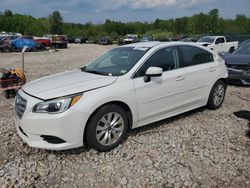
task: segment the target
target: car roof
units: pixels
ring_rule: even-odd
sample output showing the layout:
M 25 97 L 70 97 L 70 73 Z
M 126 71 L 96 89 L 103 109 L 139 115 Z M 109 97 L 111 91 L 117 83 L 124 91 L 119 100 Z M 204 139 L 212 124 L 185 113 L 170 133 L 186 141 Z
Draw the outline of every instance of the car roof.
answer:
M 181 45 L 188 45 L 200 47 L 200 45 L 198 45 L 191 43 L 184 42 L 178 41 L 166 42 L 154 41 L 150 41 L 148 42 L 141 42 L 129 44 L 122 46 L 120 47 L 135 47 L 139 48 L 142 47 L 146 48 L 144 47 L 150 48 L 160 46 L 166 46 Z

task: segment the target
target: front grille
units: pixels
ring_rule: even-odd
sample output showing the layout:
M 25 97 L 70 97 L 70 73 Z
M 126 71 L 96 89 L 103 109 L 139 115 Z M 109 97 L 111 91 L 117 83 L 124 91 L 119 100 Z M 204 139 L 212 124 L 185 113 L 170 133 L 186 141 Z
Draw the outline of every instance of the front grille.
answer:
M 15 111 L 18 118 L 21 119 L 23 115 L 24 111 L 25 113 L 26 108 L 27 100 L 22 97 L 18 94 L 16 95 L 15 104 Z

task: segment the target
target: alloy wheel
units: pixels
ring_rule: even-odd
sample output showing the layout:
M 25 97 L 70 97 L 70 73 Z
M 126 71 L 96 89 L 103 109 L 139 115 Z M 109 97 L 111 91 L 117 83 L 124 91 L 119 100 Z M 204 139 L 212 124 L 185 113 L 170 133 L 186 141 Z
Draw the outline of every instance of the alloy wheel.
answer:
M 214 91 L 213 98 L 213 103 L 217 106 L 219 106 L 222 102 L 224 97 L 225 89 L 224 91 L 224 86 L 222 84 L 218 84 L 215 89 Z
M 123 132 L 124 128 L 124 121 L 122 117 L 119 113 L 115 112 L 110 112 L 106 114 L 99 120 L 99 121 L 96 127 L 96 138 L 98 142 L 102 145 L 107 146 L 111 145 L 117 142 L 121 136 Z

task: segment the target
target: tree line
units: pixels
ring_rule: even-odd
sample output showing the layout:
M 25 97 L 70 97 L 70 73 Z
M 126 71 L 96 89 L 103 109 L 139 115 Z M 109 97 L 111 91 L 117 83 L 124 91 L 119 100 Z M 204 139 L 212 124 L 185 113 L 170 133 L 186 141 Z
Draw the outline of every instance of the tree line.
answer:
M 219 9 L 214 9 L 206 13 L 202 12 L 189 17 L 184 17 L 166 20 L 158 19 L 152 22 L 130 22 L 126 23 L 119 21 L 113 21 L 108 19 L 102 24 L 94 24 L 90 22 L 84 24 L 68 23 L 63 22 L 63 18 L 59 11 L 54 11 L 52 14 L 45 18 L 35 18 L 29 15 L 13 14 L 11 10 L 6 10 L 0 14 L 0 31 L 13 32 L 17 32 L 25 35 L 42 36 L 46 34 L 63 34 L 74 37 L 79 36 L 87 37 L 92 40 L 95 40 L 103 36 L 109 36 L 114 40 L 127 34 L 152 35 L 154 38 L 159 39 L 167 38 L 182 34 L 195 36 L 197 35 L 220 34 L 226 35 L 231 34 L 243 35 L 250 34 L 250 18 L 243 14 L 239 14 L 233 19 L 225 19 L 219 16 Z

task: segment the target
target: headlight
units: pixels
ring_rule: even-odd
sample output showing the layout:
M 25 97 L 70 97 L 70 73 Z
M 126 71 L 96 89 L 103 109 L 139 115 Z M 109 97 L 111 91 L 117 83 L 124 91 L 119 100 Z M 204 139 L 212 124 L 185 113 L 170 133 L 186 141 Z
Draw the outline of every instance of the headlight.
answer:
M 69 96 L 60 98 L 53 100 L 39 103 L 34 106 L 33 111 L 33 112 L 38 113 L 61 113 L 67 110 L 77 102 L 81 97 L 81 95 L 72 95 L 74 96 Z

